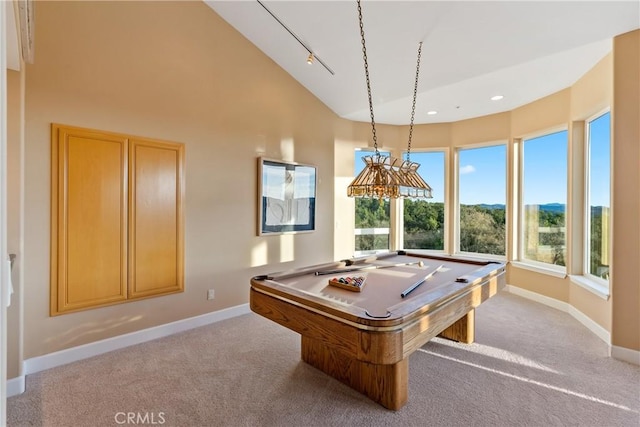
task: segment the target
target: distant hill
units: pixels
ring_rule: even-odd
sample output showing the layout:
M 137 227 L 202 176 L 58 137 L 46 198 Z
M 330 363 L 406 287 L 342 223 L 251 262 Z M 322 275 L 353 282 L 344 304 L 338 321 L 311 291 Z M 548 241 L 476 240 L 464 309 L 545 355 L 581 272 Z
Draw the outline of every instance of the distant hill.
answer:
M 552 212 L 561 213 L 565 212 L 565 206 L 564 204 L 556 203 L 552 203 L 548 204 L 540 205 L 540 210 L 545 211 Z
M 544 211 L 560 213 L 565 212 L 565 205 L 560 203 L 550 203 L 548 204 L 540 205 L 540 210 Z M 499 209 L 504 210 L 506 205 L 502 204 L 480 204 L 476 206 L 478 206 L 487 209 Z
M 487 209 L 500 209 L 504 210 L 505 209 L 505 205 L 503 204 L 480 204 L 476 206 L 478 206 Z

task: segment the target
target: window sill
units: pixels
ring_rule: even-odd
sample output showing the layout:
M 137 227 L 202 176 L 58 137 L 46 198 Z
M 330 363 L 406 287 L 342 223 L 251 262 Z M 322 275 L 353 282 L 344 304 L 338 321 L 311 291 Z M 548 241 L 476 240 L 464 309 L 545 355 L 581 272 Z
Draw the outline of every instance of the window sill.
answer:
M 578 275 L 569 275 L 571 283 L 576 285 L 594 294 L 605 301 L 609 299 L 609 286 L 599 283 L 584 276 Z
M 543 266 L 542 265 L 526 263 L 521 261 L 511 261 L 510 264 L 515 267 L 519 268 L 524 269 L 538 273 L 544 274 L 563 279 L 567 277 L 566 271 L 556 269 Z
M 455 254 L 457 256 L 473 259 L 483 260 L 484 261 L 489 260 L 493 260 L 502 262 L 506 262 L 506 256 L 502 255 L 487 254 L 483 254 L 470 252 L 462 252 L 462 251 Z
M 435 255 L 439 256 L 444 255 L 450 255 L 443 250 L 431 249 L 401 249 L 407 252 L 428 255 Z

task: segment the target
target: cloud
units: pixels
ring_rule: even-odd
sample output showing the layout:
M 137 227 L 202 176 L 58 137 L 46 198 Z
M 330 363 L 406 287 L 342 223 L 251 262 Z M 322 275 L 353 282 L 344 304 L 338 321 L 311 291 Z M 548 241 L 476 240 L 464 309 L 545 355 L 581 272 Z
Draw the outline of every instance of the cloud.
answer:
M 459 168 L 459 172 L 462 176 L 462 174 L 467 174 L 472 173 L 476 171 L 475 167 L 472 165 L 464 165 L 466 166 L 462 166 Z

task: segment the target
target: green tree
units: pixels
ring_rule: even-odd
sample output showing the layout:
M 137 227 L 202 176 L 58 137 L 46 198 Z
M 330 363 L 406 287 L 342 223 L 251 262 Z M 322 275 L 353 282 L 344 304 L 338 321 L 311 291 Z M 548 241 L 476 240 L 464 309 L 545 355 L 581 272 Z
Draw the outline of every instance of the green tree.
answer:
M 364 198 L 355 198 L 355 228 L 366 228 L 389 227 L 390 220 L 389 219 L 390 205 L 388 199 Z
M 556 265 L 565 266 L 565 233 L 561 229 L 565 227 L 565 212 L 560 212 L 540 210 L 539 215 L 539 223 L 540 227 L 550 227 L 559 230 L 547 234 L 544 239 L 544 244 L 552 247 L 553 256 L 551 262 Z M 540 243 L 543 243 L 542 238 Z
M 388 199 L 366 198 L 355 198 L 355 228 L 388 228 L 390 225 L 390 204 Z M 355 249 L 358 251 L 368 251 L 380 249 L 389 249 L 389 235 L 360 235 L 355 237 Z
M 603 240 L 607 238 L 607 236 L 603 236 L 602 224 L 608 219 L 603 219 L 603 208 L 592 206 L 591 208 L 590 231 L 590 258 L 589 273 L 599 276 L 605 279 L 609 279 L 609 272 L 608 265 L 603 264 L 603 246 L 602 248 Z
M 460 217 L 461 222 L 460 239 L 460 247 L 462 251 L 478 253 L 505 255 L 505 209 L 489 209 L 476 205 L 462 205 Z M 444 249 L 444 204 L 417 200 L 405 199 L 404 204 L 404 249 L 431 249 L 440 250 Z M 356 209 L 355 222 L 356 228 L 372 228 L 389 227 L 389 200 L 369 199 L 356 199 Z M 356 250 L 364 251 L 389 248 L 388 235 L 364 235 L 356 237 Z M 557 219 L 554 215 L 544 220 L 550 223 Z
M 505 255 L 505 229 L 504 214 L 493 214 L 493 209 L 488 209 L 475 205 L 460 205 L 460 251 L 501 255 Z M 503 223 L 496 223 L 496 217 L 501 219 Z
M 404 247 L 407 249 L 429 249 L 442 250 L 444 247 L 444 203 L 435 203 L 419 200 L 413 200 L 407 199 L 404 203 Z

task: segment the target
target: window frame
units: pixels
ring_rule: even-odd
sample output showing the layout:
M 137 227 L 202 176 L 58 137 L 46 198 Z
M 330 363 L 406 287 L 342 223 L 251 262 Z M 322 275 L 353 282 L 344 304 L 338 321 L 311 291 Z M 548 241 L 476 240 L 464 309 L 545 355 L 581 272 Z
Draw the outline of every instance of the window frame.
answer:
M 444 208 L 443 241 L 443 249 L 411 249 L 412 252 L 419 252 L 435 254 L 451 254 L 449 238 L 450 230 L 450 205 L 449 201 L 450 197 L 450 157 L 451 149 L 448 147 L 429 147 L 416 150 L 412 150 L 410 154 L 429 153 L 444 153 L 444 191 L 443 204 Z M 397 235 L 398 247 L 404 249 L 404 199 L 399 199 L 396 204 L 398 221 L 397 222 L 398 230 Z M 419 169 L 420 176 L 429 184 L 429 179 L 423 175 Z M 402 159 L 406 159 L 406 151 L 402 151 Z
M 385 249 L 373 249 L 369 251 L 361 251 L 357 250 L 357 236 L 364 235 L 357 230 L 369 230 L 356 228 L 355 218 L 356 208 L 354 199 L 354 209 L 353 226 L 354 231 L 352 239 L 353 245 L 353 254 L 355 257 L 371 255 L 375 255 L 392 251 L 394 247 L 394 205 L 393 200 L 389 200 L 389 217 L 390 215 L 387 237 L 388 235 L 388 247 Z M 361 161 L 364 156 L 360 153 L 365 152 L 375 154 L 375 148 L 370 146 L 364 147 L 356 147 L 353 149 L 354 157 L 353 167 L 354 165 L 352 180 L 361 172 L 356 172 L 355 166 L 357 161 Z M 379 154 L 382 156 L 392 156 L 391 150 L 386 150 L 378 149 Z M 377 233 L 375 227 L 372 236 L 378 235 L 382 235 L 385 233 Z
M 496 140 L 454 147 L 453 166 L 454 194 L 452 207 L 453 213 L 454 234 L 452 243 L 453 249 L 453 254 L 472 258 L 478 258 L 503 261 L 507 260 L 507 255 L 509 251 L 509 245 L 508 226 L 510 219 L 510 214 L 508 206 L 509 196 L 509 140 Z M 460 215 L 460 196 L 459 192 L 460 186 L 459 172 L 460 164 L 460 151 L 465 150 L 494 147 L 497 146 L 505 146 L 505 186 L 504 190 L 505 202 L 505 254 L 501 255 L 462 251 L 460 248 L 460 234 L 461 230 Z
M 583 197 L 584 197 L 583 214 L 583 223 L 582 238 L 583 244 L 582 263 L 581 267 L 582 271 L 582 275 L 586 282 L 592 282 L 597 293 L 606 290 L 607 295 L 610 288 L 610 280 L 603 279 L 590 273 L 590 261 L 589 256 L 591 249 L 591 237 L 590 233 L 591 221 L 590 193 L 591 169 L 590 171 L 591 149 L 590 126 L 592 122 L 609 113 L 609 177 L 609 208 L 610 210 L 608 224 L 609 231 L 608 242 L 608 256 L 611 261 L 613 253 L 612 246 L 612 224 L 613 210 L 612 202 L 613 188 L 611 176 L 613 169 L 612 141 L 611 109 L 608 107 L 585 119 L 584 125 L 584 154 L 583 158 L 584 164 Z
M 518 142 L 517 163 L 517 209 L 518 213 L 517 230 L 517 246 L 516 250 L 517 258 L 512 262 L 515 266 L 561 278 L 568 276 L 569 252 L 570 243 L 567 237 L 570 226 L 569 203 L 570 203 L 569 180 L 570 169 L 569 165 L 571 153 L 570 139 L 571 137 L 568 125 L 562 124 L 515 137 Z M 524 155 L 525 143 L 530 140 L 554 134 L 561 132 L 567 132 L 566 151 L 567 161 L 566 165 L 565 182 L 565 246 L 566 250 L 565 259 L 565 266 L 537 261 L 525 258 L 524 253 L 525 232 L 524 179 Z

